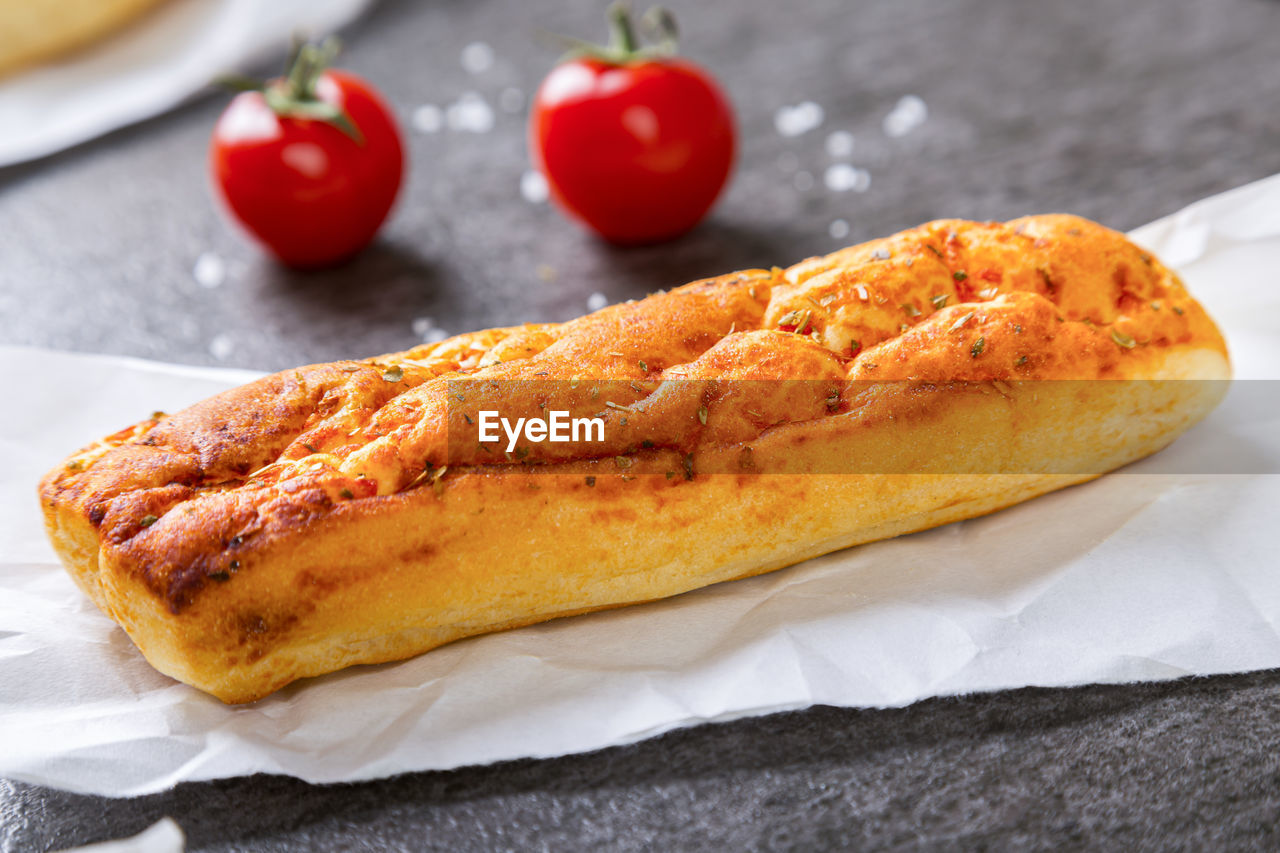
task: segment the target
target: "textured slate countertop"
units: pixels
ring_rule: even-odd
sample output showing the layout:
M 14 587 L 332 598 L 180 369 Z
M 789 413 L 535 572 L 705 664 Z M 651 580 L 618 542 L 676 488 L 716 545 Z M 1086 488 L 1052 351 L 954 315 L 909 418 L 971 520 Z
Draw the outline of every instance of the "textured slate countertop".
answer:
M 777 265 L 942 216 L 994 219 L 1062 209 L 1128 229 L 1194 200 L 1280 171 L 1280 4 L 1271 0 L 1080 0 L 1068 4 L 991 0 L 816 0 L 672 3 L 685 30 L 684 51 L 715 70 L 736 102 L 743 141 L 735 181 L 707 224 L 673 245 L 629 251 L 608 249 L 523 195 L 525 101 L 554 57 L 533 37 L 536 30 L 599 36 L 602 4 L 594 2 L 386 2 L 348 31 L 345 65 L 379 82 L 407 126 L 413 171 L 381 243 L 343 269 L 306 276 L 277 269 L 222 223 L 208 198 L 203 163 L 207 135 L 224 100 L 215 96 L 43 161 L 0 172 L 0 342 L 265 369 L 408 348 L 427 334 L 579 315 L 596 292 L 613 302 L 737 267 Z M 597 753 L 322 788 L 269 776 L 192 785 L 137 800 L 96 799 L 0 780 L 0 847 L 7 851 L 52 849 L 136 833 L 165 814 L 178 819 L 193 850 L 630 849 L 877 847 L 1275 847 L 1280 800 L 1280 671 L 1145 685 L 1024 690 L 930 701 L 886 711 L 823 708 L 692 729 Z M 412 130 L 415 108 L 453 103 L 473 91 L 494 107 L 494 126 L 486 133 Z M 866 191 L 832 191 L 824 181 L 832 131 L 853 133 L 852 164 L 871 178 Z M 881 123 L 904 94 L 923 98 L 929 118 L 905 137 L 886 136 Z M 777 132 L 776 111 L 807 101 L 824 108 L 822 127 L 793 138 Z M 458 61 L 463 46 L 478 40 L 494 48 L 493 67 L 471 74 Z M 848 236 L 832 236 L 836 219 L 848 224 Z M 192 273 L 202 255 L 205 285 Z

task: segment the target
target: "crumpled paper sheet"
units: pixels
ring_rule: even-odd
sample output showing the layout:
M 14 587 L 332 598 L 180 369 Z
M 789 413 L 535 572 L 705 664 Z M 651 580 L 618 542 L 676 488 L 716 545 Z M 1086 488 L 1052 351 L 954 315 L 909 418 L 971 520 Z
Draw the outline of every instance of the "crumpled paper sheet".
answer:
M 210 83 L 217 76 L 282 51 L 295 31 L 315 35 L 331 32 L 356 18 L 372 0 L 171 0 L 99 44 L 0 80 L 0 167 L 44 156 L 167 110 Z
M 900 706 L 931 696 L 1006 688 L 1152 680 L 1280 666 L 1280 561 L 1274 539 L 1280 484 L 1280 408 L 1265 393 L 1280 370 L 1280 180 L 1279 176 L 1206 201 L 1138 231 L 1135 237 L 1178 266 L 1228 334 L 1240 378 L 1225 405 L 1168 450 L 1118 473 L 981 518 L 841 552 L 760 577 L 706 588 L 677 598 L 465 640 L 405 662 L 352 669 L 297 684 L 250 706 L 232 707 L 152 671 L 121 631 L 72 586 L 44 539 L 34 489 L 37 478 L 66 452 L 159 408 L 172 411 L 251 374 L 0 347 L 3 398 L 14 402 L 0 427 L 0 618 L 0 776 L 117 797 L 153 792 L 181 782 L 262 772 L 290 774 L 312 782 L 346 781 L 524 757 L 566 754 L 636 741 L 679 726 L 823 704 L 876 707 Z M 1221 465 L 1215 453 L 1226 446 L 1239 452 Z

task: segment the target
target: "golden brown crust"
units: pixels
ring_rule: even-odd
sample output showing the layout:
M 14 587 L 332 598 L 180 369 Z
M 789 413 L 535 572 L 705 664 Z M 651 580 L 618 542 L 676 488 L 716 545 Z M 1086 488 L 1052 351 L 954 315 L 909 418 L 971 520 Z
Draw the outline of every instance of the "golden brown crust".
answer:
M 1158 449 L 1213 407 L 1222 389 L 1178 380 L 1227 378 L 1223 337 L 1174 274 L 1122 236 L 1085 220 L 1053 214 L 1008 223 L 937 222 L 780 270 L 743 272 L 703 281 L 561 324 L 482 331 L 386 357 L 285 370 L 167 417 L 158 415 L 84 450 L 45 478 L 40 490 L 50 534 L 77 582 L 126 630 L 157 668 L 230 701 L 250 701 L 295 679 L 348 665 L 405 657 L 468 634 L 669 595 L 712 582 L 766 571 L 830 550 L 989 511 L 1092 476 Z M 483 407 L 530 414 L 549 405 L 606 419 L 606 442 L 542 446 L 536 459 L 495 459 L 478 447 L 449 441 Z

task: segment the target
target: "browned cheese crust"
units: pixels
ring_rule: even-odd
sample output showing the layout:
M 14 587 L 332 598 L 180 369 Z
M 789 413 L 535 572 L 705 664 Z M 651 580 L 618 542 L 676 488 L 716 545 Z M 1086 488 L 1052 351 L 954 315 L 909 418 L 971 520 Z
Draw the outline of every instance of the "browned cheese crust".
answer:
M 39 486 L 49 534 L 75 581 L 161 671 L 229 702 L 253 701 L 296 679 L 359 664 L 401 659 L 468 635 L 657 598 L 782 567 L 839 548 L 979 515 L 1113 469 L 1162 448 L 1216 405 L 1230 372 L 1223 337 L 1173 273 L 1121 235 L 1080 218 L 1049 214 L 1002 224 L 943 220 L 783 269 L 746 271 L 697 282 L 561 324 L 486 330 L 372 359 L 309 366 L 269 376 L 171 415 L 158 414 L 76 453 Z M 545 406 L 549 394 L 558 407 L 606 419 L 605 442 L 542 446 L 535 461 L 448 445 L 449 425 L 487 405 L 518 415 Z M 502 396 L 449 399 L 458 379 L 509 381 Z

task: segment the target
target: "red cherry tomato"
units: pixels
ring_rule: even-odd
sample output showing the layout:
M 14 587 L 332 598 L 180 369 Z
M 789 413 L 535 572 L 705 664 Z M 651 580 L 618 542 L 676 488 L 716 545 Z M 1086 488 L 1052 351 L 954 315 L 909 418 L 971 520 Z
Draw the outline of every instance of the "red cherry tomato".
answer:
M 620 45 L 616 35 L 613 48 L 559 64 L 543 81 L 532 104 L 530 143 L 536 165 L 546 177 L 554 202 L 608 240 L 620 244 L 645 244 L 672 238 L 690 230 L 705 216 L 724 186 L 734 159 L 735 135 L 731 106 L 711 76 L 692 62 L 635 49 L 627 20 Z
M 262 91 L 245 91 L 234 98 L 216 124 L 209 153 L 213 182 L 233 216 L 284 264 L 302 269 L 334 265 L 357 253 L 372 240 L 392 207 L 401 183 L 404 157 L 401 136 L 389 108 L 368 83 L 349 73 L 316 67 L 298 106 L 284 92 L 285 80 L 268 82 Z

